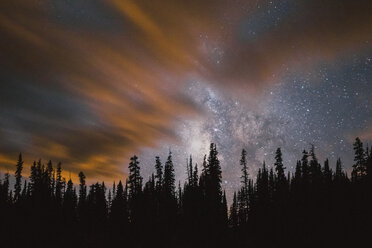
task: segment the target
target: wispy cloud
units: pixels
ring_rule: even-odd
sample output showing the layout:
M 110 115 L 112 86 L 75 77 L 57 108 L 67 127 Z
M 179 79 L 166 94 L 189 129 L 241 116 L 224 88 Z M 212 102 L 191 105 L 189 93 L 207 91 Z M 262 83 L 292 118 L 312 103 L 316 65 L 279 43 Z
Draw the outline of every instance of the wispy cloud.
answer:
M 175 139 L 174 125 L 182 118 L 195 116 L 201 112 L 202 106 L 197 106 L 191 97 L 184 94 L 183 88 L 190 79 L 202 79 L 233 91 L 256 90 L 273 81 L 288 67 L 305 67 L 319 60 L 330 60 L 348 51 L 365 48 L 372 37 L 371 1 L 286 1 L 291 8 L 266 21 L 276 22 L 254 36 L 241 36 L 242 32 L 251 32 L 256 26 L 246 25 L 242 28 L 242 23 L 254 22 L 258 12 L 271 9 L 267 1 L 235 1 L 117 1 L 40 1 L 28 0 L 14 2 L 6 1 L 0 2 L 0 48 L 1 54 L 0 115 L 0 166 L 8 169 L 11 157 L 21 151 L 30 159 L 41 157 L 63 161 L 66 169 L 76 173 L 83 168 L 89 176 L 115 178 L 123 175 L 123 166 L 130 155 L 143 147 L 156 147 L 159 141 Z

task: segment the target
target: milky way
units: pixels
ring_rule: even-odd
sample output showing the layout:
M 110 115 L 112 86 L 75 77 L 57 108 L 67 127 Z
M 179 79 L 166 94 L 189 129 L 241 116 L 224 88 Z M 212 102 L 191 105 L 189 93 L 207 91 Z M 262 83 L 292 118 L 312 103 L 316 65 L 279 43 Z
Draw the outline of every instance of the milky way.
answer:
M 176 163 L 176 172 L 179 179 L 183 180 L 186 175 L 186 159 L 192 154 L 195 163 L 201 164 L 204 154 L 208 154 L 209 142 L 215 142 L 218 146 L 222 163 L 224 188 L 230 193 L 238 188 L 240 184 L 240 167 L 239 162 L 241 149 L 245 148 L 248 152 L 248 162 L 251 175 L 253 179 L 264 160 L 269 167 L 273 166 L 275 148 L 281 147 L 284 154 L 285 165 L 289 171 L 293 171 L 297 160 L 301 158 L 303 149 L 309 149 L 311 145 L 315 146 L 318 157 L 322 160 L 328 158 L 334 168 L 337 158 L 342 158 L 345 168 L 349 173 L 353 162 L 353 155 L 352 144 L 354 138 L 370 127 L 369 123 L 372 112 L 370 100 L 372 89 L 372 62 L 370 56 L 360 55 L 347 60 L 341 61 L 336 65 L 323 65 L 311 70 L 296 74 L 290 73 L 283 78 L 280 83 L 267 87 L 259 98 L 252 95 L 245 96 L 254 98 L 257 103 L 219 91 L 206 83 L 195 81 L 188 86 L 187 91 L 199 105 L 203 106 L 204 112 L 202 116 L 195 120 L 182 120 L 177 129 L 177 133 L 181 140 L 178 145 L 163 144 L 161 149 L 143 151 L 142 157 L 149 155 L 152 160 L 155 155 L 162 154 L 165 159 L 169 149 L 173 152 Z M 155 162 L 145 158 L 144 163 L 146 168 Z M 152 173 L 150 169 L 146 169 L 147 173 Z

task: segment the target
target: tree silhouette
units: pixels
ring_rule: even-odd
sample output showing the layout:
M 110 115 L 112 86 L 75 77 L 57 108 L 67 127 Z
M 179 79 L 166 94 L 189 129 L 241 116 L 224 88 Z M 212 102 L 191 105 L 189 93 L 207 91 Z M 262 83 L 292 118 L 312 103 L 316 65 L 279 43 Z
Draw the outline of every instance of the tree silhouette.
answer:
M 172 160 L 172 154 L 170 151 L 166 162 L 164 168 L 164 191 L 165 193 L 168 198 L 174 198 L 175 196 L 175 181 L 174 168 Z
M 372 189 L 372 154 L 369 146 L 364 147 L 362 142 L 358 137 L 354 144 L 355 160 L 351 181 L 345 171 L 340 158 L 337 159 L 334 171 L 327 158 L 321 166 L 312 144 L 309 151 L 303 151 L 301 160 L 297 161 L 294 171 L 288 171 L 287 177 L 283 161 L 283 155 L 280 148 L 276 149 L 274 167 L 268 167 L 264 161 L 258 171 L 256 179 L 248 177 L 247 154 L 243 149 L 240 157 L 241 177 L 237 177 L 236 181 L 241 183 L 241 187 L 235 192 L 229 210 L 226 192 L 222 185 L 222 173 L 216 145 L 211 143 L 208 156 L 204 156 L 201 173 L 199 176 L 197 164 L 193 165 L 193 160 L 191 155 L 186 165 L 186 177 L 183 188 L 179 180 L 176 193 L 174 163 L 170 152 L 163 167 L 158 156 L 155 160 L 155 171 L 144 184 L 137 155 L 130 158 L 129 175 L 124 185 L 121 180 L 107 191 L 105 182 L 91 184 L 87 193 L 86 177 L 83 172 L 79 173 L 78 193 L 70 177 L 66 184 L 60 162 L 54 170 L 52 160 L 45 165 L 39 159 L 31 164 L 29 179 L 22 181 L 23 160 L 20 154 L 15 167 L 14 189 L 11 185 L 10 175 L 6 173 L 0 181 L 0 238 L 4 247 L 89 247 L 117 246 L 125 243 L 130 247 L 148 247 L 152 246 L 173 247 L 225 247 L 229 245 L 237 247 L 284 247 L 292 244 L 313 247 L 339 247 L 356 245 L 360 242 L 369 243 L 372 218 L 372 197 L 370 193 Z M 340 234 L 344 234 L 342 238 L 338 238 Z
M 358 180 L 359 180 L 364 176 L 366 171 L 365 164 L 365 154 L 363 146 L 363 144 L 359 138 L 360 137 L 357 137 L 354 144 L 353 143 L 355 155 L 354 159 L 355 163 L 353 166 L 353 180 L 357 181 Z
M 130 199 L 133 199 L 137 197 L 141 194 L 142 190 L 142 178 L 140 175 L 140 170 L 138 158 L 135 154 L 134 156 L 130 158 L 129 171 L 130 171 L 129 180 L 129 195 Z
M 277 179 L 278 187 L 284 187 L 286 184 L 286 179 L 284 171 L 286 169 L 283 164 L 282 153 L 280 148 L 277 148 L 275 158 L 275 165 L 274 163 L 276 173 L 277 175 Z
M 160 160 L 159 156 L 156 156 L 155 168 L 156 172 L 155 178 L 156 180 L 156 187 L 157 191 L 161 191 L 163 186 L 163 169 L 162 164 Z
M 19 157 L 16 166 L 15 177 L 16 183 L 15 181 L 14 190 L 14 199 L 16 202 L 20 199 L 22 186 L 21 184 L 22 182 L 22 178 L 23 162 L 22 155 L 20 152 Z

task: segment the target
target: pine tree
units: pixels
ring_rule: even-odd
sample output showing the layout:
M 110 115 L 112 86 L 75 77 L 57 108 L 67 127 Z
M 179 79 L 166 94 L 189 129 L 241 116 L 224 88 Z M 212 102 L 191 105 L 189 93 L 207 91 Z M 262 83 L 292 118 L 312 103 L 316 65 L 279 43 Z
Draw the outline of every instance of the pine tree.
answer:
M 0 179 L 0 210 L 10 203 L 12 200 L 11 194 L 9 186 L 10 185 L 9 180 L 9 173 L 5 173 L 4 180 L 4 181 L 2 184 Z
M 132 198 L 136 198 L 142 191 L 142 178 L 140 174 L 140 168 L 138 158 L 135 154 L 134 156 L 130 158 L 129 171 L 129 180 L 128 184 L 129 190 L 129 196 L 132 200 Z
M 270 198 L 272 198 L 274 194 L 274 192 L 277 193 L 282 194 L 285 186 L 284 182 L 281 186 L 277 180 L 277 179 L 275 175 L 274 176 L 274 172 L 273 168 L 270 168 L 269 175 L 269 182 L 268 180 L 269 190 Z
M 197 187 L 198 185 L 199 176 L 198 175 L 198 168 L 197 164 L 195 164 L 193 172 L 193 187 Z
M 240 222 L 241 222 L 245 223 L 248 218 L 249 197 L 248 194 L 249 180 L 248 175 L 249 177 L 248 171 L 246 157 L 247 154 L 245 149 L 242 149 L 241 157 L 240 162 L 242 175 L 241 178 L 242 179 L 241 183 L 243 184 L 242 189 L 238 192 L 239 210 L 239 216 Z
M 87 193 L 86 178 L 85 174 L 81 171 L 78 175 L 79 179 L 79 189 L 78 202 L 77 209 L 79 217 L 84 224 L 87 220 L 88 217 L 87 212 Z
M 62 172 L 61 163 L 58 163 L 57 166 L 56 178 L 55 195 L 56 200 L 58 205 L 61 205 L 62 203 L 62 191 L 64 187 L 64 184 L 62 178 Z
M 48 193 L 49 197 L 52 197 L 54 194 L 54 190 L 53 173 L 53 167 L 52 162 L 50 159 L 47 164 L 47 166 L 45 170 L 45 182 L 48 189 Z
M 167 197 L 169 197 L 173 198 L 175 195 L 175 181 L 174 168 L 172 160 L 172 155 L 170 151 L 166 162 L 164 168 L 164 191 Z
M 244 189 L 246 193 L 248 190 L 248 182 L 249 180 L 248 175 L 249 177 L 248 171 L 246 157 L 247 154 L 245 149 L 242 149 L 241 157 L 240 162 L 242 175 L 241 177 Z
M 192 161 L 192 157 L 190 154 L 189 160 L 187 165 L 188 181 L 188 185 L 194 185 L 193 178 L 193 172 Z
M 79 179 L 79 183 L 80 181 L 79 188 L 79 204 L 82 203 L 84 203 L 86 200 L 87 192 L 86 181 L 86 177 L 82 171 L 78 173 Z
M 361 179 L 365 174 L 366 170 L 365 165 L 365 154 L 363 146 L 363 144 L 359 138 L 360 137 L 357 137 L 353 145 L 355 155 L 354 159 L 355 163 L 353 166 L 353 171 L 354 179 L 357 180 Z
M 112 201 L 111 211 L 110 214 L 110 218 L 111 222 L 115 225 L 115 228 L 120 228 L 120 225 L 126 225 L 128 221 L 127 205 L 127 201 L 123 186 L 121 181 L 120 180 L 118 184 L 116 190 L 115 197 Z
M 223 223 L 227 224 L 228 222 L 228 209 L 226 196 L 226 192 L 224 190 L 223 195 L 222 205 L 223 207 L 222 211 L 223 219 Z
M 237 196 L 236 192 L 234 192 L 233 201 L 232 206 L 231 204 L 230 211 L 229 222 L 231 227 L 235 229 L 238 227 L 238 207 Z
M 28 188 L 27 182 L 28 181 L 24 180 L 24 184 L 21 196 L 22 196 L 23 201 L 24 200 L 28 197 L 27 192 L 27 186 Z
M 22 181 L 22 177 L 23 163 L 24 163 L 22 158 L 22 154 L 20 152 L 16 167 L 15 175 L 15 179 L 14 192 L 14 199 L 16 202 L 19 201 L 21 194 Z
M 217 235 L 218 232 L 221 231 L 224 225 L 223 207 L 222 202 L 223 204 L 222 185 L 221 187 L 222 179 L 220 162 L 218 158 L 218 152 L 215 144 L 211 142 L 210 149 L 208 158 L 208 162 L 205 169 L 205 174 L 203 175 L 205 183 L 205 196 L 206 209 L 208 209 L 208 212 L 206 216 L 207 220 L 210 230 L 210 235 Z
M 329 162 L 328 158 L 327 158 L 324 163 L 324 167 L 323 171 L 324 179 L 325 182 L 328 186 L 332 181 L 332 171 L 329 166 Z
M 67 222 L 72 222 L 76 220 L 76 214 L 77 198 L 76 193 L 74 189 L 73 183 L 71 179 L 69 179 L 67 183 L 67 187 L 65 192 L 64 195 L 62 208 L 64 219 Z
M 311 145 L 310 154 L 311 159 L 310 162 L 310 174 L 312 182 L 314 182 L 318 186 L 321 180 L 321 168 L 315 153 L 315 149 L 314 145 Z
M 301 161 L 297 161 L 295 171 L 295 178 L 299 180 L 301 180 L 302 174 L 302 170 Z
M 341 183 L 343 179 L 343 176 L 342 163 L 340 158 L 338 158 L 336 163 L 336 167 L 334 179 L 337 183 Z
M 305 186 L 309 181 L 309 173 L 308 156 L 309 156 L 306 150 L 303 151 L 303 156 L 301 162 L 302 162 L 302 166 L 301 170 L 302 174 L 302 181 Z
M 239 190 L 237 195 L 238 205 L 238 225 L 243 225 L 245 224 L 247 219 L 246 208 L 245 191 L 243 187 L 240 191 Z
M 116 190 L 116 185 L 114 180 L 113 185 L 112 191 L 113 193 L 113 198 L 115 198 Z
M 207 192 L 215 203 L 220 202 L 221 202 L 222 198 L 222 189 L 221 185 L 222 179 L 222 173 L 219 159 L 218 158 L 218 152 L 215 144 L 213 142 L 210 146 L 210 150 L 208 158 L 207 171 L 207 188 L 208 192 Z
M 178 200 L 178 206 L 181 210 L 182 208 L 182 201 L 183 195 L 181 186 L 181 182 L 179 180 L 178 189 L 178 196 L 177 194 Z
M 159 156 L 156 156 L 155 168 L 156 172 L 155 178 L 156 180 L 156 189 L 159 193 L 162 189 L 163 183 L 163 167 L 161 162 Z
M 283 164 L 282 153 L 280 148 L 277 148 L 275 158 L 275 164 L 274 162 L 275 170 L 277 175 L 278 187 L 283 188 L 281 187 L 285 187 L 286 183 L 287 183 L 284 171 L 286 169 Z

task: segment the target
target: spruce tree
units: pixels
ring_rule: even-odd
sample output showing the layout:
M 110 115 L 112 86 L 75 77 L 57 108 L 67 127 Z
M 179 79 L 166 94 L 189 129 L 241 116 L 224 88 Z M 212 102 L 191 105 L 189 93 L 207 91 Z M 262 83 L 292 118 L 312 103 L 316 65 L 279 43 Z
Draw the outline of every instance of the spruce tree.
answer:
M 67 187 L 65 192 L 64 195 L 62 209 L 64 220 L 65 222 L 70 223 L 75 221 L 76 219 L 76 215 L 77 197 L 76 192 L 75 192 L 73 183 L 71 179 L 69 179 L 67 183 Z
M 230 208 L 229 222 L 231 227 L 235 229 L 238 227 L 238 208 L 237 195 L 234 191 L 233 202 Z
M 9 203 L 12 201 L 12 198 L 10 194 L 11 193 L 10 191 L 9 184 L 10 186 L 9 179 L 9 173 L 5 173 L 4 180 L 4 181 L 2 184 L 0 179 L 0 210 L 1 208 L 1 207 L 5 207 Z
M 228 209 L 226 196 L 226 192 L 224 190 L 223 192 L 222 208 L 223 222 L 225 224 L 229 223 L 228 222 Z
M 16 202 L 20 199 L 22 186 L 22 177 L 23 163 L 24 163 L 22 158 L 22 154 L 20 152 L 16 166 L 15 177 L 14 193 L 14 199 Z
M 302 164 L 301 173 L 302 171 L 302 181 L 304 185 L 308 185 L 307 184 L 309 181 L 309 173 L 308 156 L 309 156 L 307 151 L 305 149 L 303 152 L 303 156 L 301 160 Z
M 336 167 L 335 172 L 334 179 L 337 183 L 341 183 L 343 179 L 343 174 L 342 163 L 340 158 L 338 158 L 336 163 Z
M 198 185 L 199 176 L 198 175 L 198 168 L 197 164 L 195 164 L 193 172 L 193 187 L 197 187 Z
M 286 179 L 284 171 L 286 169 L 283 164 L 283 162 L 281 148 L 277 148 L 275 158 L 275 162 L 274 164 L 277 177 L 278 187 L 285 187 L 286 181 Z
M 190 154 L 189 160 L 187 165 L 188 179 L 188 184 L 190 185 L 194 185 L 193 180 L 193 172 L 192 161 L 192 157 Z
M 311 145 L 310 153 L 310 157 L 311 157 L 309 169 L 312 182 L 314 182 L 315 185 L 319 185 L 321 180 L 321 168 L 315 153 L 315 149 L 314 145 Z
M 61 163 L 58 163 L 57 166 L 56 178 L 55 195 L 56 200 L 58 205 L 61 205 L 62 203 L 62 191 L 64 187 L 64 184 L 62 178 L 62 172 Z
M 79 179 L 79 205 L 84 203 L 86 200 L 87 193 L 86 182 L 86 177 L 82 171 L 78 173 Z
M 241 178 L 241 182 L 243 185 L 242 189 L 238 192 L 239 198 L 239 214 L 240 222 L 244 222 L 245 223 L 248 217 L 249 196 L 248 195 L 249 180 L 248 175 L 249 177 L 248 171 L 246 157 L 247 154 L 245 149 L 242 149 L 240 162 L 242 175 Z
M 221 202 L 222 198 L 222 189 L 221 185 L 222 179 L 222 173 L 219 159 L 218 158 L 218 152 L 215 144 L 213 142 L 210 146 L 210 150 L 208 158 L 207 171 L 207 192 L 211 198 L 212 202 L 216 203 Z
M 171 198 L 175 196 L 175 181 L 174 168 L 172 160 L 172 154 L 170 151 L 166 162 L 164 168 L 164 191 L 167 197 L 171 197 Z
M 116 190 L 115 197 L 112 201 L 111 211 L 110 214 L 110 218 L 111 222 L 115 225 L 115 228 L 120 228 L 120 225 L 126 225 L 128 221 L 127 204 L 127 200 L 125 194 L 123 185 L 121 181 L 120 180 L 118 184 Z
M 142 178 L 140 174 L 140 168 L 138 158 L 135 154 L 134 156 L 130 158 L 129 171 L 129 180 L 128 184 L 129 190 L 129 197 L 132 198 L 130 199 L 135 198 L 141 194 L 142 190 Z
M 155 176 L 156 182 L 156 189 L 158 192 L 162 190 L 163 180 L 163 167 L 159 157 L 160 156 L 156 156 L 155 167 L 156 172 Z
M 241 177 L 244 189 L 246 193 L 248 190 L 248 182 L 249 180 L 248 175 L 249 177 L 248 171 L 246 157 L 247 154 L 245 149 L 242 149 L 241 157 L 240 162 L 242 175 Z
M 365 154 L 363 146 L 363 144 L 360 139 L 361 138 L 357 137 L 353 145 L 354 152 L 355 154 L 354 159 L 355 163 L 353 166 L 353 171 L 354 179 L 357 180 L 361 179 L 365 174 L 366 170 L 365 165 Z
M 47 166 L 45 170 L 45 177 L 46 185 L 48 189 L 48 193 L 49 197 L 52 197 L 54 194 L 54 188 L 53 171 L 53 167 L 52 162 L 50 159 L 47 164 Z
M 329 166 L 329 162 L 328 158 L 327 158 L 324 163 L 323 173 L 324 177 L 324 181 L 328 186 L 332 181 L 332 171 Z

